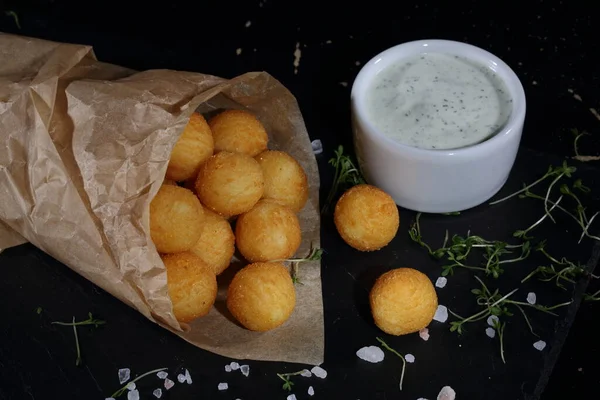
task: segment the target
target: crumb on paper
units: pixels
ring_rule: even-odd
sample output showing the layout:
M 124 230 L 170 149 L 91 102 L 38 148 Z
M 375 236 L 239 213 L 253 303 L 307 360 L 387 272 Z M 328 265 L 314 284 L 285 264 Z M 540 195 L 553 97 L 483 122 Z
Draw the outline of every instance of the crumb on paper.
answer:
M 249 365 L 241 365 L 240 368 L 241 373 L 246 377 L 248 377 L 250 372 L 250 368 Z
M 438 277 L 436 281 L 435 286 L 439 288 L 443 288 L 446 286 L 447 282 L 447 278 L 445 277 Z
M 295 395 L 296 394 L 292 394 L 288 395 L 286 399 L 289 400 L 297 400 L 297 399 Z
M 315 394 L 313 386 L 309 386 L 308 391 L 308 395 L 310 396 L 314 396 L 314 392 Z
M 348 83 L 344 81 L 338 83 L 340 84 L 340 85 L 344 87 L 347 87 L 348 85 Z
M 546 346 L 546 342 L 542 340 L 539 340 L 533 344 L 533 347 L 539 351 L 542 351 Z
M 168 390 L 172 388 L 175 384 L 175 382 L 167 378 L 164 381 L 164 386 L 166 390 Z
M 490 315 L 487 319 L 487 324 L 491 326 L 497 325 L 499 323 L 499 319 L 498 316 L 494 315 Z
M 231 362 L 230 365 L 232 371 L 235 371 L 239 369 L 240 367 L 239 363 L 235 362 Z
M 441 390 L 437 397 L 437 400 L 454 400 L 456 397 L 456 392 L 449 386 L 444 386 Z
M 384 352 L 379 347 L 375 346 L 365 346 L 358 350 L 356 354 L 359 358 L 365 361 L 372 363 L 378 363 L 384 360 Z
M 153 391 L 153 395 L 157 398 L 161 398 L 162 394 L 162 390 L 159 388 L 158 388 Z
M 297 74 L 300 63 L 300 61 L 302 53 L 300 47 L 300 43 L 298 42 L 297 41 L 296 46 L 294 52 L 294 60 L 293 64 L 294 68 L 294 74 Z
M 136 389 L 129 391 L 127 395 L 127 400 L 139 400 L 140 398 L 139 391 Z
M 230 365 L 228 364 L 226 365 L 225 366 L 225 371 L 227 372 L 231 372 L 232 370 Z
M 129 381 L 130 377 L 130 369 L 128 368 L 123 368 L 118 370 L 119 383 L 122 384 L 126 383 L 125 382 Z
M 526 299 L 528 303 L 532 305 L 536 304 L 536 302 L 537 298 L 535 293 L 533 292 L 529 292 Z
M 245 27 L 248 28 L 251 26 L 252 22 L 249 20 L 245 23 Z
M 131 391 L 136 389 L 136 385 L 135 382 L 131 382 L 127 384 L 126 388 L 130 391 Z
M 239 55 L 237 56 L 241 55 L 242 51 L 242 48 L 237 48 L 236 51 L 236 55 Z
M 223 391 L 228 389 L 228 383 L 224 382 L 222 382 L 218 384 L 218 389 L 219 391 Z
M 311 369 L 312 374 L 319 378 L 324 379 L 326 378 L 327 374 L 326 370 L 319 366 L 316 366 Z
M 322 153 L 323 152 L 323 148 L 321 140 L 317 139 L 316 139 L 311 142 L 312 149 L 314 154 L 317 155 Z
M 496 333 L 495 329 L 491 327 L 487 327 L 485 331 L 486 335 L 491 338 L 494 338 L 496 334 Z
M 406 362 L 410 363 L 414 363 L 415 361 L 415 356 L 409 353 L 404 356 Z
M 447 307 L 442 305 L 438 305 L 435 314 L 433 318 L 436 321 L 443 323 L 447 321 L 448 317 L 448 312 Z
M 428 328 L 424 328 L 420 330 L 419 333 L 420 338 L 424 340 L 424 341 L 428 341 L 430 337 L 429 331 Z

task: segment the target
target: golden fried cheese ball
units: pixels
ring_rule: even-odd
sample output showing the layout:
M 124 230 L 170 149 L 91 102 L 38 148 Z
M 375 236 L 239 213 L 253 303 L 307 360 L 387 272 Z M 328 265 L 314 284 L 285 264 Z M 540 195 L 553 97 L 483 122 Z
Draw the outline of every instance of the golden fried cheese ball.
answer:
M 203 205 L 225 217 L 229 217 L 243 213 L 251 209 L 264 194 L 264 179 L 262 171 L 258 163 L 251 157 L 243 154 L 223 151 L 214 155 L 201 166 L 195 185 L 196 193 Z
M 301 230 L 298 218 L 292 210 L 272 200 L 264 199 L 258 202 L 254 208 L 238 217 L 236 223 L 235 232 L 237 247 L 244 258 L 250 262 L 282 260 L 292 257 L 298 249 L 301 243 Z
M 167 169 L 166 178 L 176 181 L 184 181 L 195 176 L 201 164 L 213 155 L 214 147 L 214 143 L 211 130 L 205 119 L 201 114 L 194 112 L 175 145 L 170 156 L 170 160 Z
M 265 331 L 273 329 L 283 324 L 291 315 L 295 307 L 296 299 L 295 288 L 288 270 L 281 263 L 255 263 L 247 266 L 238 271 L 229 285 L 226 303 L 228 309 L 237 321 L 246 328 L 253 331 Z
M 244 110 L 227 110 L 218 114 L 209 120 L 209 125 L 212 131 L 214 142 L 215 152 L 226 151 L 246 154 L 253 157 L 267 149 L 268 137 L 266 130 L 260 121 L 251 113 Z
M 263 198 L 273 199 L 289 207 L 295 212 L 299 212 L 307 202 L 309 194 L 307 177 L 303 168 L 293 157 L 282 151 L 268 150 L 259 154 L 255 158 L 262 168 L 265 180 L 265 188 Z
M 202 233 L 204 216 L 204 210 L 198 198 L 190 190 L 174 185 L 162 185 L 150 204 L 150 225 L 151 237 L 159 253 L 174 253 L 186 251 L 196 244 Z
M 376 325 L 383 331 L 391 335 L 403 335 L 416 332 L 428 326 L 435 314 L 438 304 L 437 294 L 431 281 L 426 275 L 414 269 L 408 268 L 397 268 L 380 275 L 370 292 L 370 307 Z
M 189 252 L 163 255 L 162 259 L 167 271 L 167 283 L 169 295 L 171 299 L 175 316 L 178 321 L 187 323 L 197 318 L 208 314 L 216 299 L 218 289 L 216 276 L 208 266 L 197 256 Z
M 365 184 L 360 184 L 349 189 L 341 196 L 336 205 L 334 213 L 334 219 L 337 230 L 344 241 L 352 247 L 360 251 L 371 251 L 378 250 L 387 245 L 395 236 L 399 227 L 399 211 L 394 201 L 387 193 L 376 187 Z
M 224 218 L 219 215 L 208 210 L 204 210 L 205 216 L 203 224 L 203 230 L 200 238 L 196 244 L 189 250 L 202 259 L 212 270 L 217 275 L 221 274 L 230 264 L 232 258 L 235 251 L 235 238 L 230 223 Z

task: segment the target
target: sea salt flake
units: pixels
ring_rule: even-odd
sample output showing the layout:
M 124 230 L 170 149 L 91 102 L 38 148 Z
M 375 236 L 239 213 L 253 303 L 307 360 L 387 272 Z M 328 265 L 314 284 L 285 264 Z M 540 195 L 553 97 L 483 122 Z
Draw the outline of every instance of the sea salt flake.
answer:
M 379 347 L 375 346 L 367 346 L 363 347 L 356 352 L 356 355 L 361 359 L 371 363 L 378 363 L 384 360 L 384 353 Z
M 133 382 L 131 382 L 127 384 L 126 388 L 131 391 L 136 389 L 136 384 Z
M 224 383 L 219 383 L 218 385 L 218 389 L 219 391 L 223 391 L 228 389 L 228 383 L 226 383 L 222 382 Z
M 157 377 L 160 379 L 166 379 L 168 375 L 168 373 L 164 371 L 160 371 L 157 373 Z
M 312 374 L 313 374 L 317 377 L 323 379 L 325 379 L 327 375 L 327 371 L 325 370 L 319 366 L 316 366 L 311 369 Z
M 246 377 L 250 376 L 249 375 L 250 369 L 249 365 L 241 365 L 240 368 L 241 373 Z
M 414 363 L 415 362 L 415 358 L 414 355 L 410 354 L 406 354 L 404 357 L 406 362 L 410 363 Z
M 527 296 L 527 301 L 528 303 L 533 305 L 537 303 L 536 302 L 537 298 L 535 293 L 533 292 L 529 292 Z
M 230 365 L 228 363 L 225 367 L 225 371 L 227 372 L 231 372 L 232 370 Z
M 309 386 L 308 391 L 308 395 L 310 396 L 314 396 L 314 388 L 311 386 Z
M 178 382 L 180 383 L 184 383 L 186 379 L 184 374 L 179 374 L 177 377 Z
M 486 335 L 491 338 L 494 338 L 496 334 L 496 331 L 491 327 L 487 327 L 485 331 Z
M 167 378 L 164 381 L 164 386 L 166 390 L 168 390 L 172 388 L 175 384 L 173 381 Z
M 487 319 L 487 324 L 490 326 L 494 326 L 498 324 L 499 323 L 499 319 L 498 316 L 494 315 L 490 315 Z
M 423 329 L 419 331 L 419 334 L 420 338 L 424 340 L 424 341 L 428 341 L 430 336 L 428 328 L 423 328 Z
M 162 394 L 162 390 L 160 388 L 153 390 L 153 395 L 157 398 L 161 398 Z
M 296 396 L 294 395 L 296 394 L 292 394 L 287 396 L 287 400 L 297 400 Z
M 232 362 L 231 361 L 230 366 L 233 372 L 234 371 L 239 370 L 240 366 L 237 362 Z
M 188 384 L 192 384 L 192 380 L 191 376 L 189 372 L 190 371 L 186 369 L 185 372 L 185 380 Z
M 250 20 L 245 23 L 245 27 L 248 28 L 251 26 L 252 22 Z
M 541 351 L 546 347 L 546 342 L 542 340 L 539 340 L 533 344 L 533 347 L 538 350 Z
M 447 307 L 442 305 L 438 305 L 434 316 L 433 319 L 439 322 L 443 323 L 447 321 L 448 317 L 448 312 Z
M 441 390 L 437 397 L 437 400 L 454 400 L 456 397 L 456 392 L 449 386 L 444 386 Z
M 137 389 L 135 389 L 128 392 L 127 399 L 130 400 L 139 400 L 140 397 L 139 392 Z
M 447 282 L 447 278 L 445 277 L 438 277 L 436 281 L 435 286 L 439 288 L 443 288 L 446 286 Z
M 130 379 L 130 369 L 128 368 L 122 368 L 124 369 L 119 369 L 118 374 L 120 384 L 124 384 L 126 382 Z
M 310 378 L 312 375 L 312 374 L 309 370 L 305 369 L 301 372 L 300 376 L 306 377 Z
M 321 140 L 317 139 L 311 142 L 312 149 L 314 154 L 317 155 L 322 153 L 323 152 L 323 148 Z

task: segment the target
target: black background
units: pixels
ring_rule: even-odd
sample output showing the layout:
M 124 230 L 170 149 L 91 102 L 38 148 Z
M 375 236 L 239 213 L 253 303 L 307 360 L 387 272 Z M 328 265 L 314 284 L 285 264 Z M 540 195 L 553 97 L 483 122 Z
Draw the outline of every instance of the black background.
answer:
M 566 156 L 573 155 L 572 127 L 592 133 L 580 142 L 581 153 L 596 154 L 600 151 L 600 123 L 588 109 L 600 107 L 600 82 L 597 64 L 599 21 L 595 6 L 580 2 L 533 1 L 527 2 L 394 2 L 394 6 L 376 1 L 356 3 L 266 2 L 165 2 L 159 3 L 38 1 L 4 2 L 3 9 L 18 13 L 21 30 L 9 15 L 0 16 L 0 30 L 59 41 L 93 45 L 98 59 L 136 69 L 164 68 L 188 70 L 229 77 L 253 70 L 265 70 L 277 78 L 297 96 L 311 138 L 321 138 L 326 152 L 318 158 L 325 193 L 332 178 L 326 162 L 337 144 L 350 145 L 349 89 L 361 65 L 377 53 L 400 42 L 426 38 L 441 38 L 465 41 L 487 49 L 506 61 L 521 79 L 526 91 L 528 110 L 522 146 L 538 151 L 521 153 L 513 186 L 543 170 L 551 160 L 537 152 Z M 251 387 L 263 398 L 286 398 L 274 373 L 299 368 L 252 363 L 251 379 L 232 378 L 221 370 L 227 360 L 198 350 L 159 328 L 31 246 L 27 245 L 6 251 L 0 258 L 3 270 L 0 335 L 0 399 L 61 398 L 72 399 L 103 398 L 117 388 L 116 370 L 129 366 L 134 374 L 158 367 L 189 368 L 195 381 L 188 389 L 178 384 L 169 398 L 255 398 L 246 394 Z M 340 252 L 323 260 L 327 339 L 326 369 L 331 373 L 326 381 L 312 383 L 319 398 L 397 398 L 397 365 L 386 359 L 386 367 L 357 365 L 354 348 L 369 344 L 378 332 L 363 319 L 357 328 L 353 309 L 360 313 L 360 291 L 368 287 L 370 276 L 358 279 L 365 288 L 353 290 L 354 280 L 337 267 L 340 263 L 357 275 L 369 264 L 391 265 L 408 245 L 404 237 L 395 241 L 389 251 L 367 258 L 347 249 L 333 233 L 330 222 L 323 221 L 323 246 Z M 596 359 L 600 353 L 593 326 L 598 304 L 583 304 L 550 379 L 544 400 L 563 398 L 561 388 L 577 394 L 592 393 L 600 378 Z M 83 369 L 73 366 L 72 332 L 50 326 L 49 321 L 70 319 L 71 315 L 84 317 L 88 311 L 108 319 L 110 327 L 80 332 L 85 361 Z M 503 398 L 491 395 L 502 382 L 489 383 L 473 378 L 471 394 L 462 398 Z M 449 377 L 421 383 L 421 396 L 432 399 Z M 527 360 L 520 361 L 524 366 L 503 372 L 506 386 L 520 385 L 516 370 L 526 370 Z M 468 381 L 470 369 L 457 360 L 452 374 Z M 300 43 L 302 54 L 297 75 L 293 67 L 295 43 Z M 466 226 L 483 216 L 476 210 L 459 222 Z M 215 390 L 219 381 L 228 381 L 232 389 L 223 393 Z M 598 170 L 589 163 L 587 174 L 594 178 Z M 578 255 L 583 262 L 589 256 L 589 246 Z M 409 221 L 411 213 L 402 213 L 403 221 Z M 34 311 L 39 305 L 45 310 L 38 316 Z M 149 399 L 150 387 L 141 393 Z M 507 208 L 503 212 L 519 217 Z M 432 357 L 431 368 L 439 361 Z

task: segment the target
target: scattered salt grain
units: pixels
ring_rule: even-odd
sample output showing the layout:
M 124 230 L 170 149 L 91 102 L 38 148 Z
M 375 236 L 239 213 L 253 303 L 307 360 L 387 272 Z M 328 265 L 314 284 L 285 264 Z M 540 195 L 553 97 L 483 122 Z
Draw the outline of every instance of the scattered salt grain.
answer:
M 491 338 L 494 338 L 496 334 L 496 331 L 491 327 L 487 327 L 485 331 L 486 335 Z
M 131 382 L 127 384 L 126 388 L 130 391 L 135 390 L 136 388 L 136 384 L 133 382 Z
M 192 379 L 190 374 L 188 370 L 186 368 L 185 373 L 185 380 L 188 384 L 192 384 Z
M 311 142 L 312 149 L 314 154 L 317 155 L 322 153 L 323 152 L 323 148 L 321 140 L 317 139 Z
M 164 386 L 166 390 L 168 390 L 172 388 L 175 384 L 173 381 L 167 378 L 166 378 L 164 382 Z
M 542 351 L 546 346 L 546 342 L 542 340 L 539 340 L 533 344 L 533 347 L 540 351 Z
M 331 40 L 327 40 L 326 43 L 326 44 L 330 44 L 333 42 Z
M 414 355 L 410 354 L 406 354 L 404 357 L 406 362 L 410 363 L 414 363 L 415 362 L 415 358 Z
M 356 355 L 361 359 L 367 361 L 371 363 L 378 363 L 384 360 L 384 353 L 379 347 L 375 346 L 367 346 L 357 350 Z
M 219 391 L 223 391 L 228 389 L 228 383 L 219 383 L 218 385 L 218 389 Z
M 454 400 L 456 397 L 456 392 L 449 386 L 444 386 L 441 390 L 437 397 L 437 400 Z
M 184 374 L 179 374 L 177 377 L 178 382 L 180 383 L 184 383 L 186 379 Z
M 325 370 L 319 366 L 316 366 L 311 369 L 312 374 L 319 378 L 324 379 L 326 378 L 327 374 L 326 370 Z
M 310 396 L 314 396 L 314 388 L 311 386 L 309 386 L 308 391 L 308 395 Z
M 157 377 L 160 379 L 166 379 L 168 375 L 168 373 L 164 371 L 160 371 L 157 373 Z
M 236 51 L 236 55 L 240 55 L 242 52 L 242 48 L 237 48 Z
M 338 83 L 340 84 L 340 85 L 344 87 L 347 87 L 348 85 L 348 83 L 344 81 Z
M 439 322 L 446 322 L 448 318 L 448 312 L 447 307 L 442 305 L 438 305 L 434 316 L 433 319 Z
M 120 384 L 124 384 L 126 382 L 130 379 L 130 369 L 128 368 L 122 368 L 124 369 L 119 369 L 118 374 Z
M 161 398 L 162 394 L 162 390 L 160 388 L 153 390 L 153 395 L 157 398 Z
M 251 26 L 251 22 L 250 20 L 245 23 L 245 27 L 248 28 Z
M 249 365 L 241 365 L 240 368 L 241 373 L 246 377 L 250 376 L 249 375 L 250 369 Z
M 297 400 L 296 396 L 294 394 L 290 394 L 292 395 L 287 396 L 287 400 Z
M 137 389 L 135 389 L 128 392 L 127 399 L 130 400 L 139 400 L 140 397 L 139 392 Z
M 533 305 L 536 304 L 536 299 L 537 301 L 536 294 L 533 292 L 529 292 L 527 296 L 527 301 L 528 303 Z
M 305 369 L 301 372 L 300 376 L 306 377 L 310 378 L 312 375 L 312 374 L 309 370 Z
M 300 63 L 301 56 L 300 43 L 298 42 L 297 41 L 296 46 L 294 53 L 294 60 L 293 64 L 294 68 L 294 74 L 297 74 Z
M 424 398 L 418 398 L 420 399 L 416 399 L 419 400 L 428 400 Z
M 447 278 L 445 277 L 438 277 L 436 281 L 435 286 L 439 288 L 443 288 L 446 286 L 447 282 Z
M 105 398 L 105 400 L 115 400 L 115 399 L 111 397 L 109 398 Z
M 356 66 L 360 66 L 361 62 L 360 64 L 360 61 L 356 61 L 355 64 Z
M 419 331 L 419 334 L 420 338 L 424 340 L 424 341 L 428 341 L 429 337 L 430 337 L 428 328 L 423 328 L 423 329 Z
M 230 365 L 228 363 L 225 367 L 225 371 L 227 372 L 231 372 L 232 370 Z
M 499 323 L 499 319 L 498 316 L 494 315 L 490 315 L 487 320 L 487 324 L 491 326 L 493 326 Z
M 238 363 L 236 362 L 232 362 L 231 361 L 230 366 L 233 372 L 234 371 L 235 371 L 239 369 L 240 367 Z

